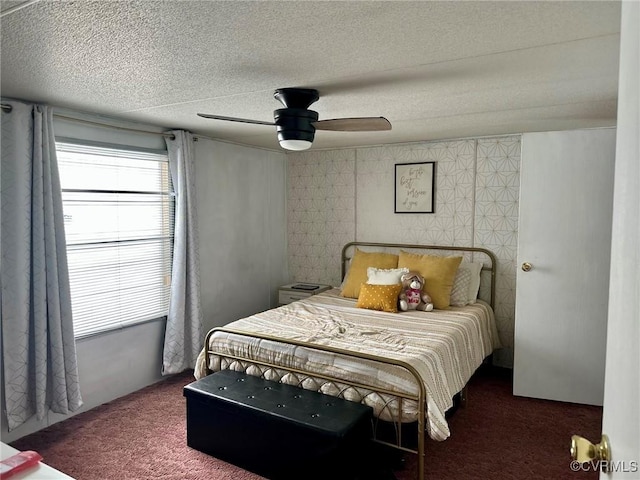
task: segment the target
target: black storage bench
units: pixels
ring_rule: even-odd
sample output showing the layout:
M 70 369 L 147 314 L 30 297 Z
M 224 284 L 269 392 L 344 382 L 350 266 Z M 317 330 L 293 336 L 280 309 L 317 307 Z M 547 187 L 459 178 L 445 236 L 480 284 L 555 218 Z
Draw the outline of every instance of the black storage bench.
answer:
M 231 370 L 224 370 L 207 376 L 184 387 L 183 393 L 186 398 L 187 420 L 187 442 L 188 446 L 272 479 L 350 479 L 359 478 L 372 437 L 372 409 L 368 406 Z

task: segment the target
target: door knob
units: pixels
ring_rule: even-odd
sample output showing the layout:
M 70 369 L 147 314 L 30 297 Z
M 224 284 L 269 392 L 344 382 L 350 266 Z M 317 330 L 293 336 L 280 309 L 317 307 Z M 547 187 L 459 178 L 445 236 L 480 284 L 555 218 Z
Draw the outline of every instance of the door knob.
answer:
M 523 271 L 528 272 L 533 268 L 532 264 L 528 262 L 524 262 L 521 267 Z
M 608 436 L 603 434 L 600 443 L 594 445 L 589 440 L 577 435 L 573 435 L 571 439 L 571 458 L 580 463 L 584 463 L 592 461 L 603 461 L 602 466 L 601 464 L 602 471 L 606 473 L 611 456 L 611 452 Z

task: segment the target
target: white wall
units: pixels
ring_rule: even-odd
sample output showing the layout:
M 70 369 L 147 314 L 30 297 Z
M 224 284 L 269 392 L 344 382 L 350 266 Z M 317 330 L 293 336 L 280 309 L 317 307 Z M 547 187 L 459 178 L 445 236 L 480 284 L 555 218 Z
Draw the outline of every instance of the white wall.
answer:
M 277 287 L 289 281 L 286 254 L 286 170 L 285 155 L 281 153 L 245 147 L 200 138 L 196 145 L 196 180 L 200 245 L 201 289 L 205 331 L 251 314 L 277 306 Z

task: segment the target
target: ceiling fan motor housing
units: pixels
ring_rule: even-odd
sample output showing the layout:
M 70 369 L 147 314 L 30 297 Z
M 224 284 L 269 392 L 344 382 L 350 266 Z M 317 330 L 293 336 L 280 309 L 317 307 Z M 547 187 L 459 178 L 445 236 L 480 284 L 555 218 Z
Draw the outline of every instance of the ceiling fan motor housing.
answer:
M 283 106 L 287 108 L 308 109 L 310 105 L 319 99 L 319 93 L 317 89 L 295 88 L 281 88 L 274 91 L 274 98 L 281 102 Z
M 318 120 L 318 113 L 314 111 L 300 108 L 282 108 L 274 111 L 274 118 L 279 141 L 288 140 L 301 140 L 313 142 L 316 128 L 312 124 Z

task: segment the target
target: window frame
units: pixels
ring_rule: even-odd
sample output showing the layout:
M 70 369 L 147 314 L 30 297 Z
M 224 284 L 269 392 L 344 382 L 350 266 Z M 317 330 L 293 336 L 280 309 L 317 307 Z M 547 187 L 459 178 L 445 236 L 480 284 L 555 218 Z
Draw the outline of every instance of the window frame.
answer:
M 89 248 L 93 245 L 106 245 L 131 244 L 158 241 L 168 241 L 169 259 L 162 262 L 168 262 L 168 274 L 163 277 L 164 284 L 168 287 L 166 295 L 166 307 L 167 313 L 158 317 L 135 320 L 117 320 L 98 327 L 96 320 L 94 327 L 90 329 L 85 326 L 82 333 L 77 333 L 75 314 L 72 310 L 74 321 L 74 334 L 76 341 L 147 323 L 166 319 L 168 314 L 170 291 L 170 286 L 173 264 L 173 252 L 175 229 L 176 196 L 171 177 L 171 171 L 167 149 L 157 149 L 80 139 L 61 136 L 56 136 L 55 140 L 56 148 L 56 154 L 64 150 L 64 145 L 75 147 L 99 148 L 127 152 L 157 155 L 166 159 L 166 168 L 161 172 L 162 184 L 167 186 L 166 191 L 100 189 L 62 188 L 64 183 L 60 175 L 60 181 L 63 204 L 63 212 L 65 205 L 64 193 L 77 193 L 115 195 L 158 195 L 167 197 L 170 201 L 161 203 L 161 218 L 167 219 L 168 231 L 164 231 L 165 220 L 161 222 L 163 231 L 161 236 L 99 241 L 90 241 L 70 244 L 65 231 L 65 243 L 67 255 L 70 247 Z M 73 305 L 73 288 L 71 293 Z M 91 151 L 86 153 L 91 156 Z

